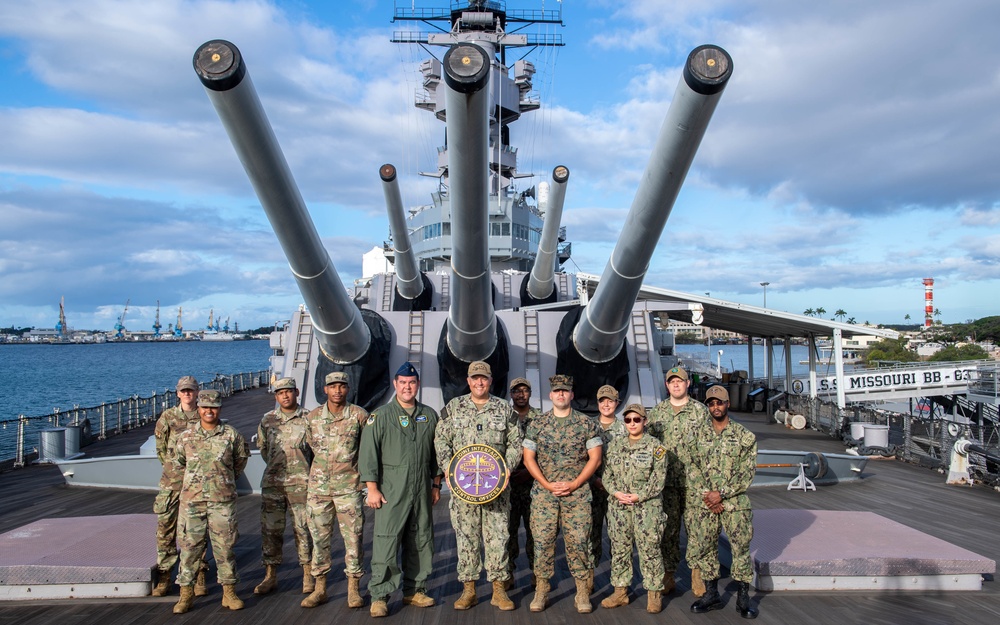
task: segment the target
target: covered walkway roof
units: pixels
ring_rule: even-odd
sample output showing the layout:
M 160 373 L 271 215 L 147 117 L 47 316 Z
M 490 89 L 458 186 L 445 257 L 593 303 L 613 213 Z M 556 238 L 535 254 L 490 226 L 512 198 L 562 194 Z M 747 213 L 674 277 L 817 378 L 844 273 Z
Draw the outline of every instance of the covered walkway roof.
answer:
M 832 336 L 838 328 L 842 336 L 868 335 L 894 339 L 899 337 L 898 332 L 888 329 L 880 329 L 769 309 L 671 290 L 643 285 L 637 299 L 702 305 L 702 319 L 698 322 L 696 309 L 688 311 L 670 312 L 670 319 L 694 323 L 715 329 L 730 331 L 755 337 L 771 338 Z M 585 282 L 588 294 L 592 296 L 600 279 L 598 275 L 577 273 L 577 279 Z

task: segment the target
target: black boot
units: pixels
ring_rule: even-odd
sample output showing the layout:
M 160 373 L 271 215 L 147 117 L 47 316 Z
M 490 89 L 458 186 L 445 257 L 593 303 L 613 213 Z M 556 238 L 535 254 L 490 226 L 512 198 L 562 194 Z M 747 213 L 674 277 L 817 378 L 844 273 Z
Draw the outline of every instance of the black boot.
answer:
M 704 580 L 706 591 L 702 597 L 692 604 L 690 610 L 694 613 L 705 613 L 714 610 L 720 609 L 724 607 L 718 591 L 718 579 L 707 580 Z
M 751 607 L 749 592 L 749 582 L 738 582 L 736 609 L 741 616 L 746 619 L 754 619 L 758 616 L 759 611 Z

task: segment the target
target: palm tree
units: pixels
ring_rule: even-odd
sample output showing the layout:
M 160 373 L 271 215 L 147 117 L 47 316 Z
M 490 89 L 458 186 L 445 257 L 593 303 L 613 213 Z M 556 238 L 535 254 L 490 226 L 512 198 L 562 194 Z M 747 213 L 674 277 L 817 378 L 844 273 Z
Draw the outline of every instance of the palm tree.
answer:
M 818 317 L 823 315 L 827 312 L 825 308 L 821 307 L 817 307 L 815 310 L 815 313 Z
M 834 314 L 834 316 L 839 320 L 841 320 L 848 315 L 847 314 L 843 309 L 837 309 L 837 310 Z
M 855 317 L 850 317 L 847 319 L 847 323 L 852 324 L 852 325 L 856 324 L 856 320 Z
M 909 321 L 911 318 L 912 317 L 908 314 L 906 314 L 904 318 L 905 321 Z
M 803 315 L 810 316 L 812 316 L 815 312 L 813 308 L 807 308 L 804 312 L 803 310 Z

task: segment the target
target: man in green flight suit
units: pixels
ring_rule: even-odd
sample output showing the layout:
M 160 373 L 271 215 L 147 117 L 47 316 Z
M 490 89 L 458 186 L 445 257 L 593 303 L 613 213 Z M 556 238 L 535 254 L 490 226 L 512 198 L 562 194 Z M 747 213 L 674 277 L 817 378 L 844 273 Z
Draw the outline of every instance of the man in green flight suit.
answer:
M 403 604 L 425 607 L 434 606 L 434 600 L 426 594 L 426 581 L 432 571 L 433 545 L 432 505 L 439 502 L 442 474 L 436 459 L 434 439 L 438 416 L 434 410 L 418 402 L 419 375 L 412 363 L 406 362 L 396 371 L 393 381 L 396 396 L 386 404 L 372 412 L 362 433 L 359 470 L 368 490 L 366 505 L 375 510 L 369 591 L 372 601 L 370 612 L 372 617 L 383 617 L 388 615 L 387 597 L 403 582 Z M 402 547 L 402 570 L 397 564 L 397 557 Z

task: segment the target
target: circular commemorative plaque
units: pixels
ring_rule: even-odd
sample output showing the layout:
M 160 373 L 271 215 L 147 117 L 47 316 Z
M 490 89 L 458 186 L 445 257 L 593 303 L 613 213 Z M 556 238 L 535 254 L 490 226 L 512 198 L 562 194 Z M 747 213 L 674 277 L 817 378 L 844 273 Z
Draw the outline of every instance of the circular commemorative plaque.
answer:
M 450 488 L 453 494 L 461 500 L 473 504 L 484 504 L 496 499 L 508 485 L 509 473 L 503 455 L 489 445 L 474 444 L 463 447 L 456 452 L 449 464 L 448 477 Z

